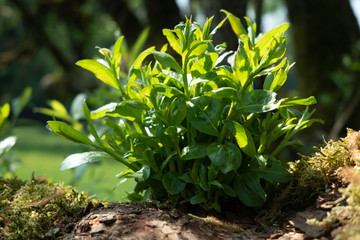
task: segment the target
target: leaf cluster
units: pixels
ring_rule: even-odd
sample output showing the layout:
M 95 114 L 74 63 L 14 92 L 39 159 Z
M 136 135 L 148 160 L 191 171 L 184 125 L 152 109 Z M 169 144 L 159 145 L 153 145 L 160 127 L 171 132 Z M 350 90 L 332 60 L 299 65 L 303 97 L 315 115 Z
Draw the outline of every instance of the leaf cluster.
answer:
M 120 68 L 123 36 L 117 40 L 112 51 L 108 49 L 99 49 L 105 59 L 95 60 L 89 59 L 78 61 L 77 65 L 92 72 L 98 79 L 118 90 L 121 95 L 120 102 L 111 102 L 91 112 L 84 101 L 84 113 L 91 136 L 85 135 L 63 122 L 49 121 L 48 126 L 56 134 L 70 141 L 91 146 L 94 151 L 80 153 L 68 156 L 61 165 L 61 171 L 87 163 L 109 159 L 115 159 L 129 168 L 118 175 L 119 184 L 129 178 L 134 178 L 137 183 L 133 193 L 129 195 L 129 199 L 168 199 L 174 203 L 185 203 L 198 204 L 208 209 L 221 210 L 220 199 L 238 199 L 247 206 L 258 207 L 265 203 L 267 186 L 277 182 L 286 182 L 289 178 L 289 172 L 275 156 L 286 146 L 300 146 L 300 142 L 290 140 L 295 134 L 320 120 L 310 119 L 312 112 L 308 112 L 308 106 L 316 103 L 315 97 L 303 98 L 296 97 L 277 99 L 277 92 L 286 81 L 288 72 L 292 66 L 284 56 L 286 49 L 286 41 L 284 34 L 290 24 L 283 24 L 262 35 L 256 36 L 256 25 L 246 18 L 248 26 L 246 31 L 239 19 L 227 11 L 223 11 L 226 15 L 223 21 L 211 30 L 212 17 L 202 26 L 189 19 L 171 29 L 164 29 L 163 33 L 169 43 L 158 50 L 152 46 L 140 53 L 133 63 L 125 78 Z M 214 45 L 212 38 L 227 19 L 229 21 L 239 42 L 238 50 L 234 51 L 226 51 L 226 43 Z M 93 124 L 93 119 L 103 119 L 103 124 L 107 126 L 107 131 L 100 133 Z M 297 105 L 307 106 L 304 112 L 291 108 Z M 254 86 L 255 82 L 261 83 L 262 87 L 256 90 Z M 174 55 L 168 53 L 169 46 L 174 51 Z

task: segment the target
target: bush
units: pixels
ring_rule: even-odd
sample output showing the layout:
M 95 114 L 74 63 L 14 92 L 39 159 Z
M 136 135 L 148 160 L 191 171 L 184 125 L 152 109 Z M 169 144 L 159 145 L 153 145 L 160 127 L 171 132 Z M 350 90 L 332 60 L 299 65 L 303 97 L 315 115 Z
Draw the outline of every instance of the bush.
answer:
M 286 49 L 286 40 L 283 34 L 288 28 L 290 24 L 283 24 L 263 35 L 255 36 L 256 25 L 247 18 L 248 30 L 244 29 L 239 19 L 225 10 L 226 18 L 210 32 L 211 18 L 202 26 L 188 19 L 171 30 L 166 28 L 162 31 L 175 55 L 169 54 L 167 44 L 159 51 L 151 47 L 142 52 L 133 63 L 125 79 L 120 67 L 122 55 L 122 37 L 116 42 L 112 51 L 103 48 L 99 51 L 105 58 L 100 60 L 81 60 L 76 64 L 94 73 L 103 82 L 117 89 L 121 94 L 121 101 L 111 103 L 90 112 L 85 101 L 84 111 L 91 134 L 91 138 L 77 131 L 65 123 L 57 121 L 49 121 L 48 125 L 54 133 L 71 141 L 92 146 L 96 151 L 73 154 L 66 158 L 61 166 L 61 171 L 87 163 L 108 159 L 115 159 L 129 168 L 117 176 L 120 180 L 119 184 L 128 178 L 134 178 L 137 183 L 133 193 L 129 195 L 129 199 L 169 199 L 173 204 L 184 203 L 198 204 L 207 209 L 221 210 L 219 199 L 238 199 L 247 206 L 256 207 L 263 205 L 266 200 L 266 193 L 264 189 L 268 184 L 288 181 L 289 173 L 275 156 L 286 146 L 299 146 L 299 142 L 290 140 L 295 134 L 319 120 L 310 119 L 312 112 L 308 112 L 308 106 L 303 113 L 290 107 L 297 105 L 309 106 L 316 103 L 314 96 L 304 99 L 296 97 L 277 99 L 277 92 L 285 82 L 291 66 L 284 56 Z M 213 46 L 212 37 L 228 18 L 240 44 L 236 51 L 225 51 L 226 43 Z M 107 129 L 106 133 L 99 134 L 91 121 L 102 117 Z M 265 79 L 260 90 L 254 88 L 254 81 L 260 82 Z M 151 57 L 153 61 L 147 62 Z

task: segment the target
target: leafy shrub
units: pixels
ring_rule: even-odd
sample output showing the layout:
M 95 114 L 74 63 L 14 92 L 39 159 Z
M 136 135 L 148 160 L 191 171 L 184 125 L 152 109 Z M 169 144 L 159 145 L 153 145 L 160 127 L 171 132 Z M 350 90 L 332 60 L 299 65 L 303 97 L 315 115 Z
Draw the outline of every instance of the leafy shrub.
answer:
M 56 134 L 71 141 L 92 146 L 96 151 L 74 154 L 65 159 L 59 169 L 63 170 L 79 166 L 86 163 L 109 159 L 115 159 L 129 168 L 116 176 L 121 180 L 119 184 L 128 178 L 134 178 L 137 183 L 133 193 L 129 195 L 129 199 L 169 199 L 175 204 L 188 202 L 221 211 L 219 199 L 238 199 L 246 205 L 253 207 L 261 206 L 266 200 L 266 193 L 264 189 L 270 183 L 288 181 L 289 173 L 275 156 L 286 146 L 298 146 L 299 142 L 290 140 L 295 134 L 319 120 L 310 119 L 312 112 L 308 112 L 308 106 L 303 113 L 290 107 L 296 105 L 310 105 L 316 103 L 315 97 L 303 99 L 297 97 L 277 99 L 277 92 L 285 82 L 291 66 L 284 56 L 286 49 L 286 40 L 283 34 L 288 28 L 290 24 L 283 24 L 263 35 L 255 36 L 256 25 L 246 18 L 248 30 L 244 29 L 239 19 L 225 10 L 226 18 L 210 32 L 211 18 L 202 26 L 188 19 L 171 30 L 165 28 L 163 32 L 176 56 L 168 54 L 166 45 L 159 51 L 151 47 L 142 52 L 133 63 L 125 79 L 121 77 L 120 63 L 122 56 L 122 37 L 118 39 L 112 51 L 102 48 L 99 52 L 104 56 L 104 60 L 81 60 L 76 64 L 94 73 L 103 82 L 117 89 L 121 94 L 121 101 L 110 103 L 91 112 L 84 102 L 84 113 L 92 136 L 91 139 L 63 122 L 49 121 L 48 126 Z M 212 37 L 228 18 L 239 41 L 239 48 L 235 51 L 225 51 L 226 43 L 213 46 Z M 101 118 L 108 128 L 107 132 L 100 135 L 93 125 L 92 120 Z M 261 82 L 265 76 L 265 80 L 261 89 L 254 89 L 254 80 Z M 153 56 L 155 61 L 146 62 Z

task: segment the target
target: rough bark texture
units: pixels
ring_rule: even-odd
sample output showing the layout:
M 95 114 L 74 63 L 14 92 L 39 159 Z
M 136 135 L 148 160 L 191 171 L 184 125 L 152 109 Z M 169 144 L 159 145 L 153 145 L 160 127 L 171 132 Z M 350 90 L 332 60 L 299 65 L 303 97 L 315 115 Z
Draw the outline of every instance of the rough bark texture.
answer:
M 80 240 L 95 239 L 120 239 L 133 240 L 137 239 L 152 240 L 162 240 L 169 239 L 188 240 L 217 239 L 215 240 L 271 239 L 288 240 L 311 239 L 331 239 L 331 235 L 335 233 L 341 226 L 337 224 L 332 228 L 327 231 L 315 228 L 306 223 L 308 219 L 313 218 L 320 220 L 324 218 L 334 205 L 329 205 L 328 202 L 337 200 L 341 197 L 341 193 L 339 193 L 337 184 L 333 184 L 325 191 L 321 191 L 316 201 L 311 205 L 302 211 L 293 214 L 287 217 L 282 222 L 272 223 L 268 222 L 263 218 L 257 218 L 250 219 L 246 213 L 238 212 L 234 212 L 224 220 L 220 220 L 215 217 L 197 217 L 184 211 L 166 207 L 158 207 L 154 204 L 135 203 L 135 202 L 123 204 L 113 203 L 106 207 L 99 207 L 93 209 L 79 221 L 74 224 L 68 225 L 71 233 L 64 238 L 65 240 L 76 239 Z

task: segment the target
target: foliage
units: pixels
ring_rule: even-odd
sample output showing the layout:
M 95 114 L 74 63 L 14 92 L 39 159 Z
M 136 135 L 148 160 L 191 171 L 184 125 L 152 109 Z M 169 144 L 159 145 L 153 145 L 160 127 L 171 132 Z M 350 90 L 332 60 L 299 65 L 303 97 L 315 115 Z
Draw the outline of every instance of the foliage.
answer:
M 7 177 L 9 177 L 13 175 L 16 169 L 20 162 L 10 151 L 16 142 L 16 136 L 8 136 L 15 124 L 15 123 L 24 107 L 26 106 L 30 99 L 32 90 L 28 86 L 23 92 L 20 96 L 14 99 L 11 103 L 11 108 L 9 103 L 6 103 L 0 106 L 0 172 Z M 10 114 L 12 108 L 12 116 L 11 123 L 9 122 Z
M 0 176 L 0 189 L 1 193 L 0 200 L 0 238 L 5 239 L 55 239 L 56 236 L 60 228 L 63 228 L 75 218 L 81 214 L 88 203 L 92 200 L 87 193 L 79 192 L 75 189 L 68 187 L 64 187 L 60 184 L 50 184 L 43 178 L 34 179 L 29 183 L 14 178 L 10 179 L 5 179 Z
M 246 18 L 248 30 L 244 29 L 239 19 L 225 10 L 227 17 L 211 31 L 212 18 L 208 19 L 203 27 L 189 19 L 172 29 L 164 29 L 163 33 L 176 55 L 167 54 L 168 45 L 163 46 L 159 52 L 153 46 L 140 53 L 132 65 L 125 79 L 121 77 L 120 62 L 122 58 L 122 37 L 118 39 L 113 50 L 100 49 L 100 53 L 104 56 L 104 60 L 81 60 L 76 64 L 95 74 L 98 79 L 118 90 L 121 94 L 121 101 L 111 103 L 90 112 L 85 101 L 84 112 L 91 135 L 91 139 L 63 122 L 49 120 L 48 125 L 54 133 L 68 140 L 93 147 L 96 151 L 75 154 L 66 158 L 59 169 L 63 170 L 79 166 L 86 163 L 112 158 L 129 168 L 118 175 L 120 183 L 128 178 L 134 178 L 137 183 L 133 194 L 128 195 L 130 199 L 169 199 L 175 204 L 188 202 L 221 211 L 220 199 L 236 198 L 248 206 L 257 207 L 263 205 L 266 200 L 266 187 L 275 182 L 286 182 L 289 178 L 289 173 L 276 157 L 277 153 L 287 146 L 298 146 L 299 142 L 290 140 L 296 133 L 320 120 L 309 119 L 312 113 L 308 111 L 308 106 L 303 113 L 290 107 L 297 105 L 310 105 L 316 103 L 314 96 L 304 99 L 295 97 L 291 98 L 277 99 L 277 92 L 284 83 L 291 66 L 284 56 L 286 49 L 286 40 L 283 34 L 288 28 L 290 24 L 283 24 L 263 35 L 255 36 L 256 25 Z M 225 51 L 226 43 L 214 45 L 211 38 L 228 18 L 239 42 L 239 47 L 235 52 Z M 101 135 L 95 128 L 91 120 L 102 118 L 109 130 Z M 265 78 L 262 88 L 254 89 L 255 80 L 260 83 Z M 155 62 L 146 62 L 153 55 Z

